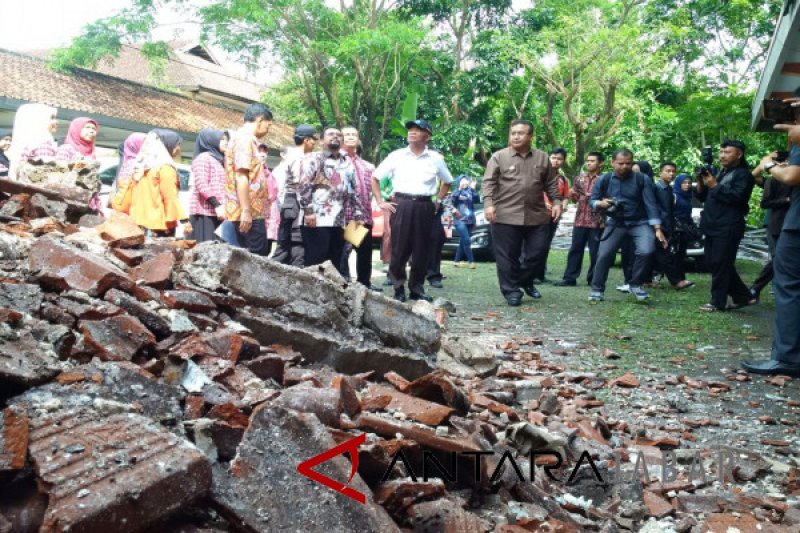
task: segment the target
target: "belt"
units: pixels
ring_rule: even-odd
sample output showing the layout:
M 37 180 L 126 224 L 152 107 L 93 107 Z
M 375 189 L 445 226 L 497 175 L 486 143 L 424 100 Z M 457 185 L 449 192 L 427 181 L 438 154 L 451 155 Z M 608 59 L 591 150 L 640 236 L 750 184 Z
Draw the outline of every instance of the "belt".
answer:
M 431 195 L 414 195 L 402 193 L 394 193 L 395 198 L 401 200 L 425 201 L 431 202 Z

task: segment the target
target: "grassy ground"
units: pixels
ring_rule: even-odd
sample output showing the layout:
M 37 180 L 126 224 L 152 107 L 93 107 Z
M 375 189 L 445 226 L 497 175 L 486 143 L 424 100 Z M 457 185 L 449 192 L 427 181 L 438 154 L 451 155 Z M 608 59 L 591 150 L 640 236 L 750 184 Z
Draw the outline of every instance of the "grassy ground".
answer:
M 710 274 L 689 272 L 686 277 L 696 283 L 695 287 L 677 293 L 664 280 L 662 288 L 649 289 L 651 300 L 645 304 L 637 303 L 632 296 L 615 291 L 614 287 L 623 282 L 621 269 L 615 267 L 610 274 L 604 303 L 587 302 L 589 289 L 584 283 L 574 287 L 557 287 L 547 284 L 538 286 L 544 297 L 538 301 L 525 297 L 521 308 L 508 307 L 499 291 L 494 263 L 478 263 L 477 269 L 454 268 L 451 261 L 444 261 L 442 271 L 445 276 L 444 289 L 427 289 L 432 296 L 442 296 L 454 302 L 459 310 L 457 317 L 451 317 L 448 329 L 476 334 L 495 333 L 498 339 L 507 333 L 514 335 L 546 335 L 552 339 L 560 339 L 564 349 L 570 352 L 580 348 L 585 370 L 608 362 L 602 354 L 607 349 L 619 354 L 619 372 L 635 369 L 643 363 L 665 369 L 678 365 L 686 370 L 718 369 L 722 366 L 735 367 L 740 358 L 767 357 L 775 303 L 768 289 L 763 292 L 761 304 L 733 312 L 703 313 L 697 308 L 710 300 Z M 553 250 L 548 261 L 548 279 L 559 279 L 565 265 L 566 251 Z M 745 283 L 752 282 L 762 265 L 751 261 L 739 261 L 736 265 Z

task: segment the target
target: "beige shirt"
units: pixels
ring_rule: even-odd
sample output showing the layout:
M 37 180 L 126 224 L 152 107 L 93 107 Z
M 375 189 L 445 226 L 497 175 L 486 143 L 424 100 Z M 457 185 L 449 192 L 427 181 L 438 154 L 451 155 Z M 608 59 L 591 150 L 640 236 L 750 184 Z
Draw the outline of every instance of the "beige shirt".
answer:
M 558 189 L 557 173 L 551 167 L 549 157 L 544 151 L 533 149 L 524 156 L 512 148 L 508 147 L 493 153 L 486 168 L 481 188 L 485 207 L 496 207 L 496 223 L 530 226 L 551 223 L 550 212 L 545 203 L 543 193 L 547 194 L 552 203 L 562 199 Z

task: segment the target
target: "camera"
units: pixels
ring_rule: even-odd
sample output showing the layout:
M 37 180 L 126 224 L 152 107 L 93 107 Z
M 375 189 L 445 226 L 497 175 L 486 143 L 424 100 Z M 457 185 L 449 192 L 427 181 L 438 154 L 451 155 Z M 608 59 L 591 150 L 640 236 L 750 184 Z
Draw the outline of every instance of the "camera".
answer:
M 607 200 L 610 205 L 605 211 L 606 215 L 612 217 L 620 216 L 624 213 L 625 204 L 624 200 L 622 200 L 615 198 L 608 198 Z
M 775 162 L 782 163 L 787 161 L 790 155 L 788 151 L 778 151 L 776 157 L 772 158 Z
M 694 168 L 694 173 L 697 178 L 707 174 L 716 175 L 716 170 L 713 165 L 713 151 L 711 146 L 706 146 L 700 152 L 703 165 Z

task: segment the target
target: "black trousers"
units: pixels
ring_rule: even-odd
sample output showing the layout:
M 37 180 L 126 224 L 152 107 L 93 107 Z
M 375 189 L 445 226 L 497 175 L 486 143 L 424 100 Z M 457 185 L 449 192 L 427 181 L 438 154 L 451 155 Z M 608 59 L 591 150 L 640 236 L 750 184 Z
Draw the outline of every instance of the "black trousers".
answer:
M 435 223 L 442 227 L 435 219 L 435 204 L 429 200 L 398 199 L 395 212 L 391 218 L 391 232 L 392 246 L 389 273 L 396 292 L 404 291 L 406 280 L 406 265 L 411 258 L 411 267 L 408 282 L 409 289 L 412 294 L 424 294 L 424 284 L 430 251 L 431 226 Z
M 660 242 L 656 241 L 655 246 L 654 260 L 656 269 L 665 275 L 672 286 L 684 280 L 685 276 L 685 272 L 681 258 L 676 254 L 671 252 L 671 246 L 665 249 Z M 669 241 L 671 235 L 664 234 Z
M 305 265 L 310 266 L 317 265 L 329 260 L 340 273 L 342 252 L 344 245 L 344 229 L 340 227 L 319 227 L 311 228 L 304 226 L 302 229 L 302 234 L 304 249 Z
M 769 246 L 770 256 L 770 260 L 766 263 L 753 283 L 751 288 L 758 294 L 762 291 L 767 284 L 773 279 L 774 273 L 774 260 L 777 244 L 780 234 L 776 235 L 771 235 L 768 233 L 767 237 Z
M 356 248 L 348 242 L 344 244 L 341 262 L 341 267 L 339 270 L 346 279 L 350 277 L 349 258 L 350 254 L 354 249 L 356 252 L 356 265 L 357 281 L 368 288 L 371 284 L 372 264 L 372 246 L 373 242 L 371 225 L 364 225 L 369 231 L 362 242 L 360 247 Z
M 305 266 L 304 257 L 304 248 L 302 240 L 302 229 L 296 226 L 296 219 L 286 219 L 282 218 L 280 222 L 276 249 L 272 257 L 272 259 L 280 263 L 300 267 Z
M 731 296 L 735 304 L 744 304 L 752 298 L 748 289 L 741 279 L 735 267 L 735 262 L 739 244 L 743 236 L 743 229 L 736 228 L 721 236 L 706 236 L 704 252 L 707 264 L 712 276 L 711 285 L 711 304 L 720 309 L 725 309 L 727 304 L 727 296 Z
M 241 246 L 249 250 L 251 253 L 262 256 L 268 256 L 271 248 L 271 241 L 267 239 L 265 219 L 256 219 L 252 221 L 251 228 L 245 233 L 239 230 L 240 221 L 234 222 L 234 226 L 236 230 L 237 238 Z
M 536 272 L 534 272 L 534 279 L 544 280 L 546 276 L 546 267 L 553 240 L 556 233 L 558 227 L 558 223 L 549 223 L 549 232 L 547 241 L 546 246 L 544 252 L 544 256 Z
M 444 228 L 441 224 L 437 224 L 435 220 L 431 230 L 430 243 L 430 249 L 427 267 L 426 278 L 430 281 L 442 281 L 441 267 L 443 245 L 446 241 L 446 236 Z
M 199 243 L 203 242 L 219 240 L 215 234 L 215 231 L 222 222 L 216 216 L 198 215 L 190 215 L 189 219 L 192 227 L 192 238 Z
M 572 240 L 567 259 L 567 264 L 562 280 L 576 282 L 581 273 L 585 247 L 589 247 L 590 265 L 587 274 L 587 282 L 591 282 L 596 262 L 601 230 L 597 228 L 573 227 Z
M 776 316 L 773 332 L 772 359 L 795 365 L 800 365 L 800 270 L 798 266 L 800 262 L 800 231 L 794 230 L 783 230 L 777 244 L 775 256 L 773 261 L 774 267 L 773 287 L 775 292 Z
M 534 273 L 541 269 L 545 256 L 550 230 L 550 224 L 545 224 L 533 226 L 523 226 L 494 223 L 491 227 L 493 244 L 500 290 L 504 296 L 522 296 L 521 288 L 533 286 Z

